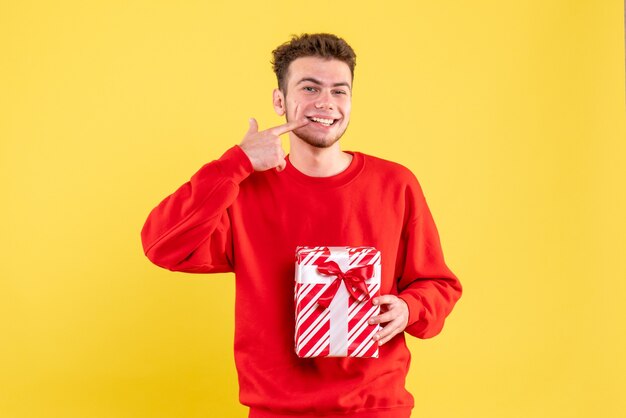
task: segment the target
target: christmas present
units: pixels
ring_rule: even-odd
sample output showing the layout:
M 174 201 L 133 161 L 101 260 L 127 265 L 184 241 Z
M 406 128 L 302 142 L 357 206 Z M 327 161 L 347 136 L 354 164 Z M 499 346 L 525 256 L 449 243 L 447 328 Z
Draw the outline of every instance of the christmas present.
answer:
M 295 289 L 295 307 L 296 313 L 295 346 L 298 357 L 378 357 L 378 344 L 372 339 L 381 326 L 368 324 L 368 319 L 379 314 L 380 307 L 372 304 L 372 298 L 380 294 L 381 268 L 381 256 L 379 251 L 372 247 L 309 247 L 301 246 L 296 248 Z

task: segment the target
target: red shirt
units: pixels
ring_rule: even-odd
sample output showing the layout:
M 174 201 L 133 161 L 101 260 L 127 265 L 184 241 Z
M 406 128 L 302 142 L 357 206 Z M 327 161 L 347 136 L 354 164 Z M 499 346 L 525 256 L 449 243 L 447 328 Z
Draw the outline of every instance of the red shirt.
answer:
M 399 418 L 409 416 L 414 400 L 404 387 L 410 360 L 404 334 L 399 334 L 380 347 L 380 358 L 298 358 L 294 350 L 294 254 L 297 246 L 371 246 L 381 251 L 381 294 L 398 294 L 409 306 L 409 321 L 405 332 L 419 338 L 429 338 L 438 334 L 462 291 L 460 282 L 445 264 L 436 227 L 415 175 L 402 165 L 357 152 L 346 170 L 331 177 L 310 177 L 298 171 L 289 161 L 282 173 L 273 169 L 255 173 L 249 159 L 239 146 L 233 146 L 218 159 L 205 165 L 187 182 L 152 210 L 142 230 L 144 253 L 153 263 L 170 270 L 197 273 L 234 272 L 236 277 L 235 336 L 235 360 L 239 378 L 241 403 L 251 407 L 250 417 L 279 417 L 283 415 Z

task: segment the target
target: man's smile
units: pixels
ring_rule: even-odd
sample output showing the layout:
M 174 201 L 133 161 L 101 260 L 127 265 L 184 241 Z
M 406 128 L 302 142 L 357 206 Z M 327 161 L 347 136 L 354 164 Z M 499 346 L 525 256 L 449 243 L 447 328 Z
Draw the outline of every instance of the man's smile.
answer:
M 308 119 L 319 124 L 321 124 L 328 127 L 333 125 L 338 119 L 329 118 L 315 117 L 311 117 L 307 116 Z

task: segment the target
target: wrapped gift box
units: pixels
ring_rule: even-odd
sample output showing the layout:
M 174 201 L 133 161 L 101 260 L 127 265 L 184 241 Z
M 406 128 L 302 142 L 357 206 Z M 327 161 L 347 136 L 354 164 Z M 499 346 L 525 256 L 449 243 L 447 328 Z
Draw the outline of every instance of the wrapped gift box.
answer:
M 301 246 L 296 248 L 295 289 L 295 305 L 296 313 L 295 346 L 298 357 L 378 357 L 378 344 L 372 339 L 381 326 L 368 324 L 368 319 L 379 314 L 380 307 L 373 305 L 371 299 L 380 294 L 381 268 L 381 253 L 373 247 L 309 247 Z

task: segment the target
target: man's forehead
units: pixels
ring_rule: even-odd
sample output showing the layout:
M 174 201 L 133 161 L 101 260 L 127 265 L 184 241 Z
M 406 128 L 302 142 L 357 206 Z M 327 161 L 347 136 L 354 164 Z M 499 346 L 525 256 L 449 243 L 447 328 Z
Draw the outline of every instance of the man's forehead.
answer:
M 289 65 L 287 73 L 288 80 L 288 84 L 298 84 L 304 81 L 308 81 L 323 85 L 342 85 L 351 86 L 351 72 L 349 67 L 345 62 L 335 59 L 329 59 L 318 57 L 302 57 L 296 59 Z

